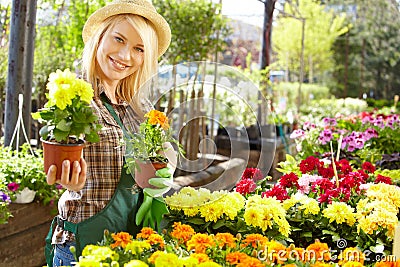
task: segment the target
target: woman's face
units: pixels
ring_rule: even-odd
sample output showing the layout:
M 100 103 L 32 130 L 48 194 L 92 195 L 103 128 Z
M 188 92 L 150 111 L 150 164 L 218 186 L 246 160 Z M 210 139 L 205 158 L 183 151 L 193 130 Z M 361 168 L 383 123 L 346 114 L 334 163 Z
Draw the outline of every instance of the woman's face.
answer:
M 142 40 L 134 27 L 125 20 L 123 20 L 105 33 L 100 41 L 96 56 L 99 69 L 97 70 L 101 79 L 106 83 L 115 85 L 119 81 L 132 74 L 143 64 L 144 58 L 144 46 Z

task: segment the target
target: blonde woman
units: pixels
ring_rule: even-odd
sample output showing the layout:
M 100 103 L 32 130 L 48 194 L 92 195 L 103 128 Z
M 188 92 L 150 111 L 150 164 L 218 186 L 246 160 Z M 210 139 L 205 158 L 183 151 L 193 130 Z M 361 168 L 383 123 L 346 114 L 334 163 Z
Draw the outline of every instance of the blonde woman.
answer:
M 143 0 L 117 0 L 93 13 L 86 22 L 82 34 L 85 45 L 82 58 L 83 77 L 92 84 L 94 91 L 92 106 L 99 118 L 99 122 L 104 128 L 99 132 L 100 142 L 91 144 L 84 150 L 84 154 L 80 162 L 75 162 L 71 171 L 69 161 L 63 163 L 61 179 L 55 179 L 56 167 L 52 166 L 47 174 L 48 184 L 59 183 L 67 189 L 59 201 L 59 214 L 53 222 L 47 238 L 46 259 L 49 266 L 68 266 L 75 260 L 69 249 L 73 245 L 77 250 L 78 257 L 86 244 L 95 244 L 102 239 L 104 230 L 107 229 L 111 232 L 127 231 L 134 235 L 141 229 L 135 222 L 135 216 L 144 195 L 138 189 L 135 194 L 130 189 L 136 187 L 132 176 L 126 174 L 124 163 L 125 148 L 119 144 L 126 128 L 135 131 L 143 120 L 143 116 L 150 108 L 146 101 L 146 86 L 142 86 L 156 73 L 158 59 L 168 48 L 171 36 L 169 25 L 162 16 L 158 14 L 150 2 Z M 169 157 L 172 162 L 177 160 Z

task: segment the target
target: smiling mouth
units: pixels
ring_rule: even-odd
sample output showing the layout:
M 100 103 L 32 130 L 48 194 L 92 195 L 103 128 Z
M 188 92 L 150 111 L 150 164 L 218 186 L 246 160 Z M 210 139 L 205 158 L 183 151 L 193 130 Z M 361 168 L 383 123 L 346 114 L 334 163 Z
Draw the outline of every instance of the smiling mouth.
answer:
M 129 67 L 129 66 L 122 63 L 118 61 L 113 59 L 113 58 L 110 57 L 111 62 L 115 65 L 113 66 L 116 66 L 117 69 L 124 70 L 128 67 Z

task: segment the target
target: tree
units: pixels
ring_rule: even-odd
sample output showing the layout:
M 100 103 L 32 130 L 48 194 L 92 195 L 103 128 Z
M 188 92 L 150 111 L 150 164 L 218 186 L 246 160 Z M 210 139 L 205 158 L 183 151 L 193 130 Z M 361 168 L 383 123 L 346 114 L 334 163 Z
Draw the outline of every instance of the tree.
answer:
M 300 61 L 302 50 L 302 39 L 304 36 L 304 71 L 308 73 L 308 81 L 313 82 L 314 80 L 325 81 L 325 75 L 333 66 L 332 54 L 333 54 L 332 46 L 336 38 L 347 32 L 348 28 L 345 24 L 345 16 L 340 16 L 336 15 L 331 11 L 327 10 L 325 5 L 321 4 L 316 1 L 308 0 L 299 0 L 297 5 L 290 1 L 285 4 L 283 12 L 279 14 L 273 34 L 273 46 L 277 56 L 277 60 L 280 65 L 291 73 L 291 78 L 298 81 L 300 76 L 299 69 L 301 68 Z M 302 32 L 303 22 L 305 26 L 303 37 Z

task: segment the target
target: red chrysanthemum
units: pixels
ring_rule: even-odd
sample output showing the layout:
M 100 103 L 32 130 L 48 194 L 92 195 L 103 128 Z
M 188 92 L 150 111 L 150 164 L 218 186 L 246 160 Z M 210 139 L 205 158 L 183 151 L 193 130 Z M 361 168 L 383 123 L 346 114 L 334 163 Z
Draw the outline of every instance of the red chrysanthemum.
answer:
M 247 194 L 255 191 L 257 185 L 256 184 L 252 179 L 241 179 L 236 185 L 236 192 L 238 192 L 243 195 L 245 195 Z
M 263 179 L 264 178 L 260 169 L 256 168 L 246 168 L 242 175 L 242 178 L 240 179 L 253 179 L 255 182 Z
M 392 183 L 392 181 L 390 177 L 385 176 L 378 174 L 378 175 L 374 182 L 377 183 L 383 183 L 391 185 Z
M 299 186 L 298 182 L 299 178 L 295 173 L 291 172 L 291 173 L 283 175 L 282 176 L 279 181 L 280 185 L 284 188 L 294 188 L 298 189 L 299 187 Z
M 375 166 L 372 163 L 368 162 L 364 162 L 362 165 L 362 169 L 367 172 L 370 173 L 374 173 L 376 169 L 375 170 Z
M 349 162 L 345 159 L 342 159 L 337 162 L 336 161 L 336 166 L 337 170 L 344 174 L 347 174 L 351 172 L 352 170 L 352 168 Z
M 277 197 L 275 198 L 281 201 L 285 200 L 290 198 L 286 190 L 279 185 L 274 185 L 272 188 L 262 193 L 262 197 Z
M 311 156 L 310 156 L 303 160 L 299 163 L 300 171 L 304 174 L 312 171 L 316 169 L 318 168 L 316 167 L 323 165 L 318 158 Z

